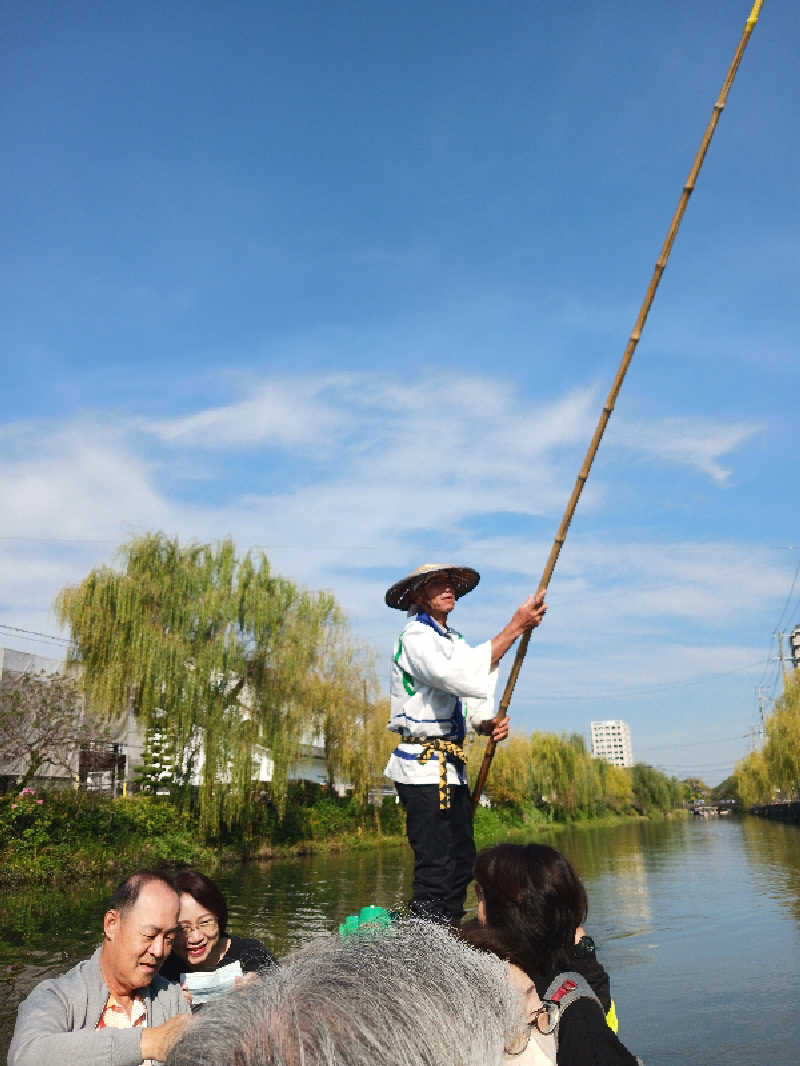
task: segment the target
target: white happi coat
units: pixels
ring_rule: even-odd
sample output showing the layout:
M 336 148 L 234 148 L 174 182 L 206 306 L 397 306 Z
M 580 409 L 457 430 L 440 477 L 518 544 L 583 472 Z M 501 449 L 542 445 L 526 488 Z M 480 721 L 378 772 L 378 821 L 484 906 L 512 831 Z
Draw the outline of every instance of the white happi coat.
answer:
M 498 669 L 491 664 L 491 640 L 471 648 L 456 630 L 442 627 L 427 615 L 420 613 L 409 620 L 400 636 L 392 664 L 390 693 L 391 699 L 391 715 L 388 728 L 409 738 L 397 745 L 383 773 L 393 781 L 408 784 L 439 784 L 439 765 L 435 757 L 422 764 L 417 758 L 422 748 L 413 742 L 412 737 L 439 737 L 462 743 L 466 727 L 475 728 L 479 723 L 494 717 L 494 700 Z M 448 784 L 467 784 L 464 766 L 447 759 Z

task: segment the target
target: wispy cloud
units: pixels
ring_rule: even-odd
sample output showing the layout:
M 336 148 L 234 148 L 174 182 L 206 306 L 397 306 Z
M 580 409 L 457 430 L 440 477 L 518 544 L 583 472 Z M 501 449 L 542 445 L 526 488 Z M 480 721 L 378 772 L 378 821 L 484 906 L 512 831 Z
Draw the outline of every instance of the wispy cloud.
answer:
M 326 377 L 310 382 L 300 380 L 259 382 L 248 389 L 248 394 L 239 401 L 205 409 L 189 415 L 161 421 L 147 421 L 142 427 L 165 442 L 214 449 L 265 445 L 292 450 L 316 443 L 341 429 L 345 420 L 335 404 L 326 398 L 326 392 L 347 378 Z
M 2 522 L 3 536 L 14 536 L 103 539 L 117 536 L 126 523 L 159 523 L 168 521 L 171 507 L 156 486 L 156 468 L 141 457 L 124 429 L 97 422 L 77 421 L 66 425 L 47 428 L 38 425 L 35 434 L 20 426 L 17 433 L 6 432 L 6 441 L 10 444 L 9 457 L 0 462 L 0 477 L 6 502 Z
M 695 469 L 721 485 L 727 482 L 731 473 L 730 468 L 722 465 L 721 460 L 763 430 L 763 426 L 752 422 L 737 422 L 729 424 L 716 420 L 692 417 L 676 417 L 642 422 L 620 422 L 615 428 L 614 439 L 617 444 L 621 444 L 633 451 L 662 461 Z

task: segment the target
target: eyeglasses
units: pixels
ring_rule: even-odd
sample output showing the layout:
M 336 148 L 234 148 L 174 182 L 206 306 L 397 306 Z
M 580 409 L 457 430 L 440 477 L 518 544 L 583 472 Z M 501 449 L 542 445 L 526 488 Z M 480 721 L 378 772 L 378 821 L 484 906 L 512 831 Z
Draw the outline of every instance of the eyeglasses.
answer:
M 536 1026 L 537 1030 L 544 1035 L 548 1035 L 555 1031 L 558 1025 L 561 1009 L 558 1003 L 547 1000 L 531 1015 L 531 1024 Z
M 552 1034 L 558 1026 L 561 1010 L 559 1004 L 551 1001 L 545 1001 L 530 1017 L 529 1024 L 525 1026 L 524 1030 L 518 1039 L 504 1049 L 507 1056 L 514 1057 L 520 1055 L 527 1049 L 534 1026 L 540 1034 L 545 1035 Z
M 188 937 L 194 930 L 204 936 L 210 936 L 217 932 L 219 927 L 218 919 L 214 917 L 207 917 L 195 923 L 187 922 L 181 922 L 178 924 L 177 931 L 183 938 Z

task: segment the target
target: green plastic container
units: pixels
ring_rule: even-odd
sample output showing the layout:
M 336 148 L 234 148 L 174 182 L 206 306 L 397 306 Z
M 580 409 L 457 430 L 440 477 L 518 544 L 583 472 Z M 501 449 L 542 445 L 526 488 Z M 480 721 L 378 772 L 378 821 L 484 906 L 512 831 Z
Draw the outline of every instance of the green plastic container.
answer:
M 358 914 L 349 915 L 339 927 L 339 935 L 344 938 L 359 932 L 366 927 L 376 929 L 389 927 L 393 919 L 389 911 L 385 908 L 373 905 L 369 905 L 361 908 Z

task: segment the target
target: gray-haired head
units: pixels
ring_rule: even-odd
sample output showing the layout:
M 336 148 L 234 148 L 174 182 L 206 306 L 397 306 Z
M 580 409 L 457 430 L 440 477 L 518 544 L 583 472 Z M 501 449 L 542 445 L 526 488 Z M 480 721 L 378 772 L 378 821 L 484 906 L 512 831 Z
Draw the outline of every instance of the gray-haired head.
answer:
M 454 1066 L 500 1066 L 505 1045 L 511 1046 L 524 1026 L 522 1000 L 508 983 L 506 964 L 455 939 L 444 927 L 421 921 L 405 921 L 385 931 L 368 932 L 348 939 L 325 938 L 295 953 L 267 975 L 218 1002 L 205 1007 L 170 1054 L 167 1066 Z

